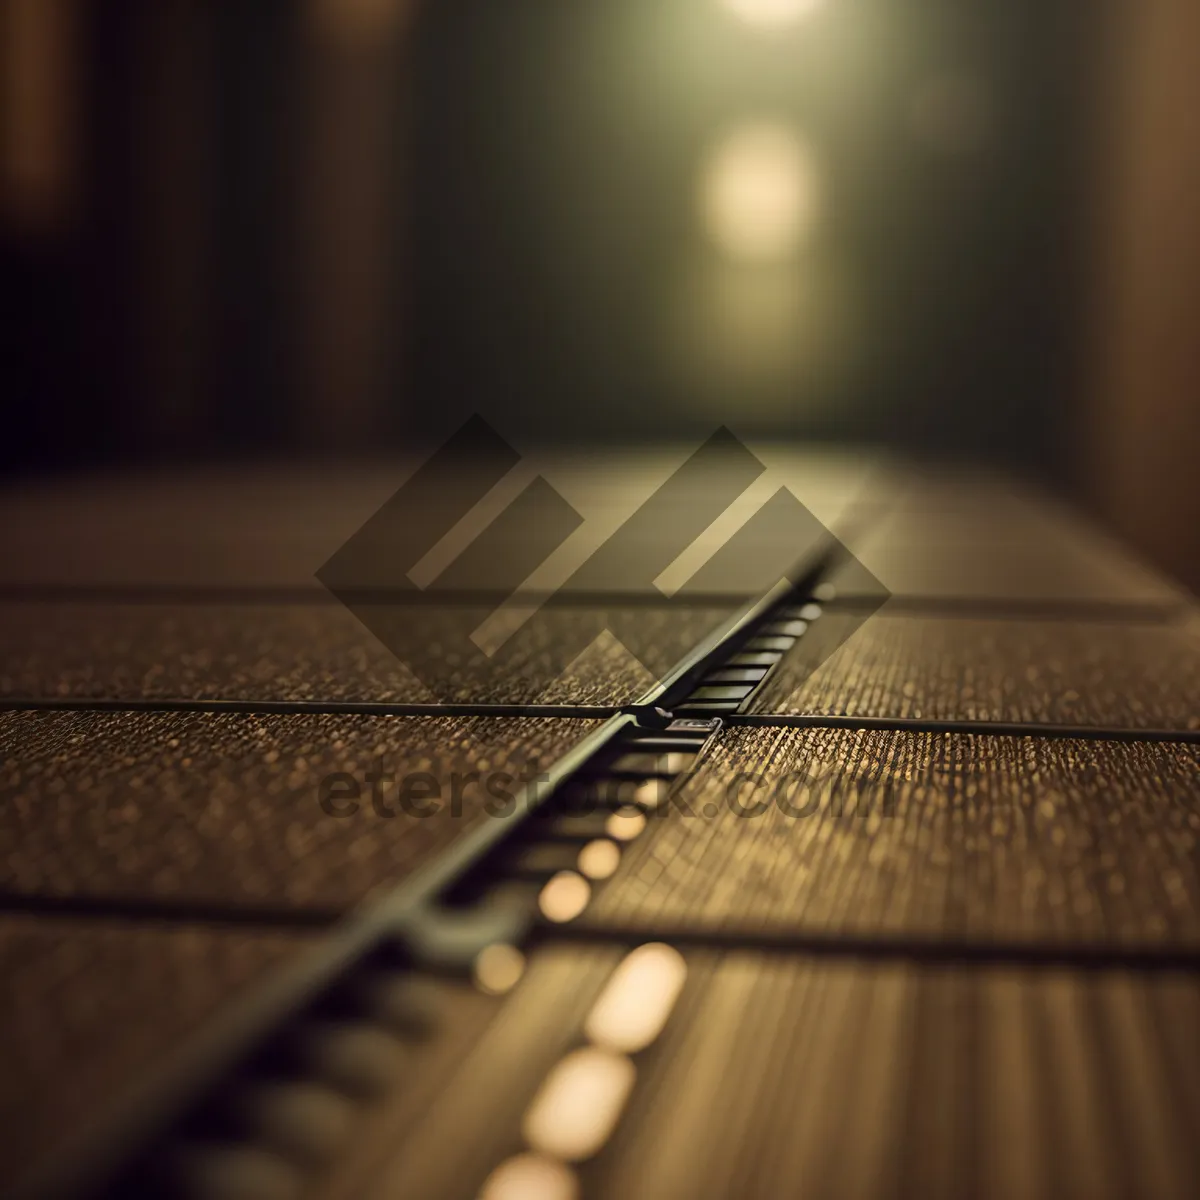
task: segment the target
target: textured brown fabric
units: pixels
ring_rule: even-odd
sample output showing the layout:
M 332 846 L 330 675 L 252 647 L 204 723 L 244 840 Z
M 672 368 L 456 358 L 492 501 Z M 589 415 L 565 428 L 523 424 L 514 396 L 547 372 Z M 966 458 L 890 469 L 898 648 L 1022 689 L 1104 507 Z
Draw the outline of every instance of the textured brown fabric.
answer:
M 1200 947 L 1200 874 L 1196 852 L 1200 831 L 1200 746 L 1173 743 L 1151 744 L 894 732 L 780 729 L 729 729 L 680 792 L 681 803 L 663 809 L 584 918 L 601 925 L 653 927 L 657 920 L 699 929 L 760 929 L 909 936 Z
M 454 657 L 461 633 L 483 623 L 493 609 L 412 610 L 396 618 L 404 625 L 397 657 L 339 603 L 308 605 L 0 604 L 0 696 L 19 698 L 240 700 L 585 704 L 618 705 L 633 702 L 655 683 L 663 665 L 673 665 L 732 613 L 719 607 L 561 608 L 541 614 L 514 633 L 514 644 L 500 666 L 479 658 L 458 666 Z M 642 645 L 653 645 L 656 656 L 645 666 L 606 630 L 606 625 L 620 629 L 632 621 L 645 631 Z M 559 645 L 564 643 L 576 652 L 560 664 Z
M 398 881 L 488 817 L 485 805 L 501 805 L 492 791 L 516 793 L 522 777 L 536 775 L 595 728 L 599 722 L 555 719 L 423 718 L 176 713 L 16 712 L 0 716 L 0 887 L 8 894 L 343 910 Z M 346 816 L 331 815 L 321 807 L 321 781 L 343 771 L 353 777 L 361 793 L 359 801 L 345 799 L 349 783 L 338 783 L 330 808 Z M 432 778 L 414 785 L 412 814 L 401 807 L 400 787 L 419 772 Z M 394 781 L 380 780 L 380 808 L 375 808 L 368 774 L 382 770 Z M 412 815 L 436 806 L 429 816 Z
M 408 1056 L 394 1088 L 359 1113 L 352 1136 L 324 1172 L 304 1176 L 320 1200 L 473 1194 L 504 1157 L 522 1150 L 521 1115 L 557 1060 L 583 1041 L 583 1019 L 631 941 L 682 931 L 688 982 L 660 1038 L 637 1057 L 627 1110 L 599 1155 L 577 1169 L 583 1195 L 670 1198 L 708 1196 L 1190 1196 L 1200 1193 L 1200 988 L 1194 975 L 1131 966 L 1133 955 L 1170 955 L 1179 972 L 1200 954 L 1198 651 L 1176 591 L 1096 536 L 1003 481 L 964 474 L 879 476 L 883 519 L 850 540 L 898 601 L 834 652 L 876 585 L 860 570 L 769 677 L 752 707 L 771 714 L 1178 730 L 1181 739 L 1152 742 L 856 729 L 725 728 L 668 805 L 624 851 L 617 874 L 596 887 L 575 931 L 601 943 L 562 942 L 559 926 L 531 949 L 523 979 L 506 999 L 475 993 L 467 976 L 410 972 L 401 959 L 385 968 L 436 993 L 419 1066 Z M 0 963 L 5 982 L 0 1172 L 56 1157 L 76 1127 L 85 1130 L 206 1021 L 215 1029 L 270 967 L 312 939 L 269 931 L 274 922 L 329 919 L 383 895 L 488 819 L 486 777 L 548 768 L 598 726 L 594 720 L 149 711 L 8 711 L 0 715 Z M 654 680 L 610 637 L 595 639 L 598 618 L 675 664 L 730 614 L 717 602 L 679 608 L 651 590 L 612 610 L 564 606 L 529 625 L 502 668 L 455 656 L 456 614 L 429 609 L 415 674 L 342 608 L 318 593 L 310 572 L 389 494 L 389 473 L 376 473 L 342 489 L 309 491 L 300 477 L 27 497 L 29 520 L 4 533 L 8 592 L 0 604 L 0 697 L 69 699 L 628 704 Z M 397 778 L 426 771 L 441 810 L 424 817 L 398 810 Z M 327 797 L 345 816 L 321 811 L 321 780 L 346 772 L 358 799 Z M 829 512 L 879 517 L 834 479 Z M 550 858 L 570 865 L 578 855 L 566 832 Z M 541 882 L 497 881 L 532 898 Z M 1082 969 L 1088 953 L 1107 956 L 1105 970 Z M 382 771 L 379 813 L 367 775 Z M 423 668 L 436 666 L 439 687 L 425 690 Z M 637 546 L 651 559 L 655 528 Z
M 826 657 L 827 652 L 854 623 L 852 616 L 829 612 L 796 644 L 752 701 L 755 712 L 940 720 L 964 720 L 1189 730 L 1200 728 L 1200 651 L 1173 625 L 1061 620 L 980 620 L 958 617 L 889 616 L 886 609 L 859 627 L 844 645 Z

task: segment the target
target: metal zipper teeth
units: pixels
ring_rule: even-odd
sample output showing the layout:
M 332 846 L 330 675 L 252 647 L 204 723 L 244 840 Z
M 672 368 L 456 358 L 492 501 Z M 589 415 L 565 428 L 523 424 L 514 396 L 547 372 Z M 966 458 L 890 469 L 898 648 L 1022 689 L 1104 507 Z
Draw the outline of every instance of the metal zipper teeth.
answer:
M 568 879 L 591 891 L 585 860 L 589 847 L 610 846 L 615 854 L 644 831 L 656 804 L 690 768 L 723 725 L 719 717 L 673 717 L 660 709 L 640 712 L 558 783 L 544 805 L 529 813 L 418 911 L 375 944 L 244 1056 L 106 1190 L 108 1196 L 131 1194 L 150 1183 L 170 1195 L 185 1187 L 193 1194 L 218 1196 L 232 1184 L 255 1181 L 303 1190 L 323 1168 L 321 1150 L 354 1124 L 358 1108 L 391 1088 L 400 1072 L 388 1064 L 400 1047 L 432 1034 L 419 1013 L 395 1006 L 384 1016 L 362 1004 L 373 980 L 400 991 L 417 976 L 441 978 L 446 986 L 465 986 L 473 964 L 488 948 L 526 944 L 539 915 L 554 920 L 544 898 Z
M 223 1019 L 201 1029 L 162 1067 L 127 1094 L 108 1116 L 89 1127 L 53 1161 L 22 1180 L 12 1194 L 18 1200 L 60 1200 L 147 1194 L 147 1179 L 158 1179 L 161 1195 L 178 1194 L 163 1166 L 194 1145 L 197 1133 L 211 1128 L 211 1115 L 240 1084 L 265 1082 L 259 1064 L 272 1064 L 275 1052 L 292 1034 L 331 1012 L 345 1012 L 345 997 L 386 963 L 389 971 L 438 976 L 435 964 L 462 961 L 443 925 L 434 921 L 437 899 L 496 843 L 614 738 L 637 722 L 632 714 L 620 714 L 580 742 L 550 769 L 544 797 L 528 791 L 519 797 L 512 821 L 492 821 L 471 832 L 372 909 L 347 921 L 316 949 L 272 976 Z M 260 1150 L 253 1137 L 241 1137 L 197 1151 L 183 1169 L 202 1174 L 219 1158 Z M 502 933 L 517 934 L 509 914 L 496 914 L 501 924 L 479 933 L 494 941 Z M 320 1085 L 320 1078 L 293 1063 L 291 1082 Z M 349 1014 L 358 1035 L 364 1033 L 362 1014 Z M 371 1021 L 365 1031 L 379 1043 Z M 450 968 L 441 974 L 463 974 Z
M 807 633 L 811 625 L 822 617 L 824 609 L 817 601 L 791 598 L 768 612 L 758 624 L 752 636 L 746 639 L 738 650 L 729 654 L 723 662 L 714 663 L 683 699 L 676 703 L 675 710 L 679 715 L 697 715 L 708 714 L 729 717 L 744 714 L 754 699 L 764 688 L 782 661 Z
M 148 1194 L 218 1200 L 227 1195 L 299 1196 L 316 1183 L 351 1143 L 362 1120 L 369 1118 L 371 1108 L 400 1086 L 414 1051 L 437 1035 L 437 1007 L 428 993 L 432 987 L 446 1000 L 451 991 L 471 986 L 465 978 L 415 971 L 402 946 L 383 941 L 364 954 L 328 986 L 291 1011 L 286 1020 L 257 1040 L 209 1088 L 204 1088 L 184 1112 L 128 1162 L 98 1193 L 110 1198 Z
M 398 922 L 250 1047 L 216 1079 L 102 1193 L 107 1196 L 133 1195 L 149 1184 L 167 1194 L 211 1195 L 216 1200 L 232 1185 L 256 1181 L 301 1190 L 318 1178 L 325 1165 L 320 1154 L 304 1153 L 304 1144 L 337 1137 L 335 1126 L 352 1127 L 359 1109 L 392 1089 L 403 1072 L 390 1064 L 407 1045 L 434 1034 L 417 1009 L 406 1011 L 402 999 L 385 1014 L 363 1002 L 381 981 L 402 997 L 405 984 L 437 978 L 446 987 L 467 987 L 479 955 L 499 945 L 513 948 L 526 942 L 538 915 L 538 897 L 563 870 L 512 872 L 513 857 L 548 845 L 570 857 L 580 845 L 604 839 L 571 831 L 570 822 L 622 818 L 617 794 L 649 781 L 666 786 L 699 754 L 722 725 L 718 718 L 672 719 L 651 713 L 627 724 L 558 785 L 542 809 L 529 814 L 458 878 L 452 879 L 406 920 Z M 614 788 L 613 797 L 583 812 L 580 797 L 606 785 Z M 306 1120 L 315 1133 L 303 1134 Z
M 617 868 L 600 877 L 589 874 L 583 853 L 604 843 L 616 846 L 617 857 L 657 819 L 669 813 L 672 792 L 722 726 L 724 717 L 741 711 L 763 685 L 773 669 L 822 612 L 812 595 L 831 563 L 825 559 L 796 586 L 779 586 L 698 649 L 693 659 L 631 710 L 640 722 L 616 735 L 559 785 L 534 818 L 523 821 L 444 890 L 439 900 L 449 909 L 493 908 L 518 913 L 523 941 L 532 922 L 568 925 L 570 906 L 555 910 L 550 889 L 573 887 L 585 906 Z M 705 696 L 722 674 L 743 668 L 756 674 L 726 699 L 710 701 Z M 745 657 L 763 658 L 762 669 L 735 665 Z
M 584 836 L 583 826 L 572 832 L 568 822 L 580 815 L 580 798 L 604 787 L 613 789 L 591 806 L 596 825 L 649 808 L 635 794 L 648 781 L 665 793 L 721 727 L 720 713 L 703 711 L 687 702 L 707 677 L 756 638 L 789 606 L 806 597 L 819 576 L 818 568 L 797 588 L 778 588 L 712 634 L 668 678 L 566 755 L 551 771 L 544 794 L 525 793 L 510 821 L 489 823 L 451 849 L 375 909 L 352 922 L 326 947 L 250 1000 L 235 1016 L 189 1046 L 186 1058 L 149 1083 L 111 1123 L 95 1130 L 75 1154 L 60 1157 L 61 1168 L 31 1180 L 16 1196 L 36 1198 L 141 1194 L 156 1171 L 168 1193 L 175 1190 L 177 1171 L 192 1172 L 191 1186 L 227 1187 L 230 1171 L 264 1170 L 265 1157 L 278 1156 L 261 1134 L 216 1128 L 214 1115 L 238 1107 L 238 1097 L 267 1089 L 286 1106 L 300 1091 L 311 1104 L 320 1093 L 330 1108 L 356 1101 L 345 1081 L 293 1057 L 283 1080 L 278 1076 L 279 1054 L 314 1025 L 342 1043 L 373 1044 L 381 1061 L 391 1040 L 412 1037 L 412 1031 L 382 1028 L 369 1014 L 346 1008 L 346 998 L 383 965 L 393 974 L 447 976 L 463 981 L 480 950 L 495 944 L 523 945 L 546 910 L 546 888 L 566 871 L 593 885 L 565 866 L 551 872 L 512 867 L 521 854 L 549 844 L 580 851 L 594 841 L 629 842 L 631 837 Z M 622 767 L 621 760 L 637 756 L 678 757 L 669 769 Z M 284 1168 L 312 1181 L 313 1163 L 286 1160 Z M 340 1014 L 336 1037 L 328 1028 L 329 1013 Z

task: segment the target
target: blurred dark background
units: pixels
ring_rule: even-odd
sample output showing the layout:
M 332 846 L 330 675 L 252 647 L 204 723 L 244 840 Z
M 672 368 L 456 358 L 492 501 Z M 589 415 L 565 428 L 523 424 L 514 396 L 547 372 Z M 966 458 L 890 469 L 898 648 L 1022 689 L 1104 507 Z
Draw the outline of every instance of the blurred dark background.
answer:
M 1200 445 L 1195 314 L 1200 311 L 1200 148 L 1187 116 L 1200 110 L 1200 14 L 1189 0 L 1148 5 L 1025 0 L 682 0 L 229 0 L 0 0 L 3 103 L 0 136 L 4 428 L 0 457 L 6 475 L 236 458 L 376 455 L 441 433 L 478 410 L 511 437 L 573 443 L 692 439 L 725 422 L 740 435 L 873 444 L 914 454 L 1006 464 L 1076 496 L 1178 578 L 1200 587 L 1200 499 L 1192 460 Z

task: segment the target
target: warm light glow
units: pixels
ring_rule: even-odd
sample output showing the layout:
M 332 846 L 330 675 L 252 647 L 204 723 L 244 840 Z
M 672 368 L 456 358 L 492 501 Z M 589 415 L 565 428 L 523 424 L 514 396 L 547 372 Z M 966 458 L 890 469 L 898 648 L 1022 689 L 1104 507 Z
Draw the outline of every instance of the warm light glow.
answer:
M 720 250 L 735 260 L 769 262 L 786 258 L 796 250 L 812 231 L 818 212 L 818 173 L 808 147 L 785 126 L 768 122 L 752 122 L 736 127 L 715 146 L 705 165 L 701 187 L 702 216 L 708 236 Z
M 561 871 L 546 883 L 539 896 L 539 906 L 544 918 L 556 923 L 566 923 L 578 917 L 585 909 L 590 899 L 591 892 L 590 885 L 583 877 L 573 871 Z
M 581 850 L 577 862 L 579 871 L 587 878 L 593 880 L 603 880 L 612 876 L 618 868 L 620 861 L 620 850 L 614 842 L 606 839 L 598 839 L 589 843 Z
M 605 831 L 610 837 L 618 841 L 631 841 L 642 833 L 646 829 L 647 820 L 646 815 L 637 808 L 623 807 L 611 815 L 606 822 Z
M 519 981 L 525 969 L 525 957 L 518 948 L 505 944 L 494 944 L 483 949 L 475 959 L 473 973 L 476 986 L 487 994 L 499 995 L 509 992 Z
M 667 780 L 653 779 L 644 781 L 637 786 L 632 799 L 637 805 L 647 809 L 655 809 L 668 798 L 669 790 L 669 784 Z M 685 756 L 669 756 L 682 758 Z M 680 772 L 685 768 L 679 767 Z M 693 756 L 687 756 L 688 760 Z
M 578 1181 L 573 1171 L 562 1163 L 539 1155 L 526 1153 L 514 1156 L 499 1165 L 486 1180 L 479 1194 L 479 1200 L 577 1200 L 579 1193 Z
M 522 1128 L 525 1138 L 534 1149 L 569 1162 L 588 1159 L 604 1145 L 616 1125 L 635 1078 L 635 1068 L 627 1057 L 606 1050 L 589 1047 L 567 1055 L 550 1073 L 526 1113 Z
M 592 1041 L 611 1050 L 634 1053 L 648 1046 L 661 1032 L 682 989 L 687 973 L 686 963 L 678 951 L 665 944 L 647 944 L 630 953 L 619 966 L 590 1012 L 584 1030 Z
M 724 6 L 749 23 L 764 27 L 781 27 L 812 11 L 819 6 L 822 0 L 723 0 Z

